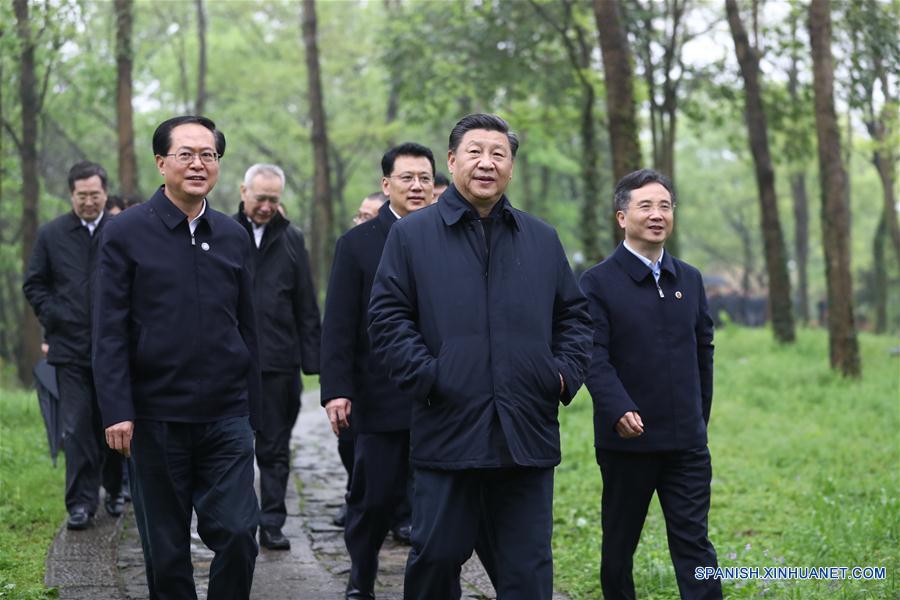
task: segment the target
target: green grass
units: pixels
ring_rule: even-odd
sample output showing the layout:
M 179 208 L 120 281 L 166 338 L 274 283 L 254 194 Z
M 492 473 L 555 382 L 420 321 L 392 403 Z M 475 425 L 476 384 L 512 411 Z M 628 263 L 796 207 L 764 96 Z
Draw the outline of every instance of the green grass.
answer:
M 713 470 L 710 536 L 717 550 L 720 566 L 874 566 L 887 568 L 884 581 L 725 581 L 723 587 L 726 598 L 897 598 L 900 594 L 898 571 L 900 564 L 900 500 L 900 358 L 889 356 L 888 349 L 899 344 L 898 339 L 861 335 L 864 372 L 862 381 L 845 380 L 829 371 L 827 360 L 827 338 L 824 332 L 803 330 L 794 346 L 777 346 L 770 331 L 728 327 L 717 332 L 715 395 L 710 430 Z M 591 399 L 584 389 L 571 407 L 562 411 L 563 461 L 556 474 L 554 549 L 557 587 L 576 598 L 599 598 L 600 529 L 599 524 L 600 473 L 594 458 Z M 634 575 L 639 598 L 679 598 L 667 547 L 664 524 L 658 502 L 654 499 L 635 558 Z
M 58 458 L 58 466 L 54 468 L 50 460 L 45 430 L 34 391 L 16 391 L 0 390 L 0 598 L 56 598 L 54 590 L 47 590 L 43 583 L 47 550 L 58 528 L 66 516 L 64 503 L 65 459 L 61 452 Z

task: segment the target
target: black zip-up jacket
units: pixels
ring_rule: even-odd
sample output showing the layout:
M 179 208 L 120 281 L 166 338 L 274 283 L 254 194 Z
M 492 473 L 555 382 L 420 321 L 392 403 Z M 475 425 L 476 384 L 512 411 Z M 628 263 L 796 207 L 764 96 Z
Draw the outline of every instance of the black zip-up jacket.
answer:
M 321 330 L 320 316 L 310 270 L 309 259 L 302 232 L 277 213 L 266 226 L 259 249 L 255 245 L 251 224 L 243 211 L 243 203 L 239 203 L 238 212 L 232 217 L 245 228 L 250 236 L 253 261 L 253 295 L 257 318 L 261 371 L 266 372 L 295 372 L 301 369 L 306 374 L 319 374 Z
M 45 330 L 45 335 L 49 345 L 48 362 L 55 365 L 69 364 L 90 367 L 92 283 L 96 264 L 96 252 L 101 233 L 110 216 L 104 213 L 92 236 L 76 214 L 71 211 L 41 226 L 24 278 L 23 292 Z
M 192 236 L 186 216 L 165 196 L 162 186 L 149 201 L 123 212 L 107 225 L 100 243 L 94 301 L 94 343 L 93 368 L 104 428 L 123 421 L 140 419 L 174 422 L 211 422 L 248 415 L 255 426 L 261 397 L 258 345 L 252 290 L 251 243 L 245 231 L 231 218 L 208 205 Z

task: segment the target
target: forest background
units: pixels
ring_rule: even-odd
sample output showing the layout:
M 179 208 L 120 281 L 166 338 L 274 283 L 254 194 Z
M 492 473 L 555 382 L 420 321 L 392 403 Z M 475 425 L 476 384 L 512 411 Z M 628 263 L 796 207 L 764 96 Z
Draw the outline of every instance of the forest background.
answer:
M 148 197 L 160 183 L 149 140 L 157 123 L 175 114 L 202 113 L 214 119 L 229 141 L 212 204 L 227 213 L 237 211 L 239 183 L 247 166 L 260 161 L 279 163 L 288 174 L 284 202 L 291 219 L 307 233 L 319 295 L 323 294 L 333 240 L 348 227 L 360 198 L 380 188 L 379 156 L 394 143 L 413 139 L 431 147 L 443 172 L 448 131 L 460 116 L 477 110 L 503 115 L 523 140 L 509 194 L 513 203 L 557 226 L 575 268 L 591 265 L 614 248 L 619 230 L 612 225 L 611 188 L 622 170 L 650 165 L 674 176 L 678 199 L 676 235 L 668 248 L 703 271 L 717 293 L 767 300 L 779 341 L 791 342 L 795 324 L 821 324 L 825 306 L 840 301 L 844 328 L 832 330 L 832 346 L 861 328 L 882 332 L 900 329 L 898 270 L 900 247 L 894 175 L 897 149 L 898 1 L 850 0 L 839 2 L 640 0 L 542 0 L 406 1 L 396 0 L 151 2 L 63 0 L 13 0 L 0 6 L 2 142 L 0 167 L 0 361 L 27 383 L 37 352 L 38 326 L 21 293 L 21 274 L 39 225 L 70 209 L 65 174 L 72 163 L 87 158 L 107 166 L 111 192 Z M 809 31 L 815 6 L 830 20 L 834 111 L 844 183 L 824 179 L 818 162 L 814 64 Z M 846 277 L 827 285 L 827 248 L 845 249 Z M 850 375 L 860 371 L 839 356 L 831 364 Z M 828 229 L 833 221 L 846 227 L 846 239 Z

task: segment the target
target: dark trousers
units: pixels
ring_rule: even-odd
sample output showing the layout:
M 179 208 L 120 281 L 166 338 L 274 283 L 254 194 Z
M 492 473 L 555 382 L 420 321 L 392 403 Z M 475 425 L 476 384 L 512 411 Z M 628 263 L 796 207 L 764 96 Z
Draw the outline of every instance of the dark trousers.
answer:
M 56 372 L 60 399 L 61 419 L 63 430 L 63 445 L 66 461 L 66 479 L 65 502 L 69 512 L 76 507 L 85 507 L 92 515 L 96 512 L 99 501 L 99 490 L 101 482 L 108 495 L 117 495 L 121 492 L 123 456 L 107 446 L 95 390 L 91 368 L 72 365 L 56 365 Z
M 351 583 L 362 591 L 373 591 L 378 567 L 378 553 L 391 526 L 395 510 L 407 495 L 407 479 L 409 467 L 409 431 L 374 433 L 358 433 L 356 437 L 353 473 L 348 499 L 345 541 L 351 560 Z
M 338 438 L 338 453 L 342 464 L 347 474 L 346 485 L 346 492 L 349 494 L 352 477 L 353 466 L 355 453 L 354 443 L 356 435 L 352 428 L 341 429 Z
M 449 471 L 415 468 L 414 475 L 412 545 L 405 572 L 404 598 L 408 600 L 460 599 L 460 568 L 476 549 L 489 573 L 499 600 L 548 599 L 552 597 L 553 575 L 551 542 L 552 524 L 553 468 L 513 468 Z
M 183 423 L 138 420 L 135 424 L 131 448 L 130 475 L 135 516 L 141 539 L 151 600 L 196 599 L 190 548 L 190 536 L 192 509 L 197 513 L 199 537 L 215 554 L 210 567 L 208 597 L 218 599 L 249 599 L 258 547 L 255 540 L 259 511 L 254 489 L 253 448 L 253 433 L 247 417 L 236 417 L 208 423 Z
M 299 372 L 292 373 L 264 372 L 262 376 L 263 399 L 259 417 L 259 428 L 256 434 L 256 458 L 260 473 L 260 528 L 281 529 L 286 521 L 285 495 L 290 471 L 290 442 L 292 430 L 300 409 L 301 382 Z
M 717 559 L 714 547 L 708 538 L 707 520 L 710 504 L 711 463 L 708 447 L 691 450 L 649 453 L 597 451 L 603 482 L 601 521 L 602 525 L 601 583 L 606 600 L 635 599 L 635 592 L 632 574 L 634 555 L 654 490 L 658 495 L 666 523 L 668 543 L 681 597 L 693 600 L 722 598 L 720 581 L 715 579 L 697 580 L 694 576 L 695 567 L 717 567 Z

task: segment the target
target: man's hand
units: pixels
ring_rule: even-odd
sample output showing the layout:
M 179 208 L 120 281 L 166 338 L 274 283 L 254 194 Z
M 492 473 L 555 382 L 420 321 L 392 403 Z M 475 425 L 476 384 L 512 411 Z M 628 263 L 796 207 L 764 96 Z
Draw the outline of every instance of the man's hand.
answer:
M 344 429 L 350 427 L 349 418 L 353 404 L 349 398 L 340 397 L 329 400 L 325 405 L 325 409 L 327 413 L 331 427 L 335 435 L 339 435 L 340 429 Z
M 560 396 L 564 395 L 565 389 L 565 383 L 563 375 L 559 372 L 560 386 Z
M 644 427 L 639 413 L 634 411 L 629 411 L 622 416 L 615 426 L 616 432 L 624 439 L 639 437 L 644 431 Z
M 106 442 L 110 448 L 121 453 L 126 457 L 130 457 L 130 447 L 132 438 L 134 423 L 133 421 L 123 421 L 110 426 L 105 430 Z

